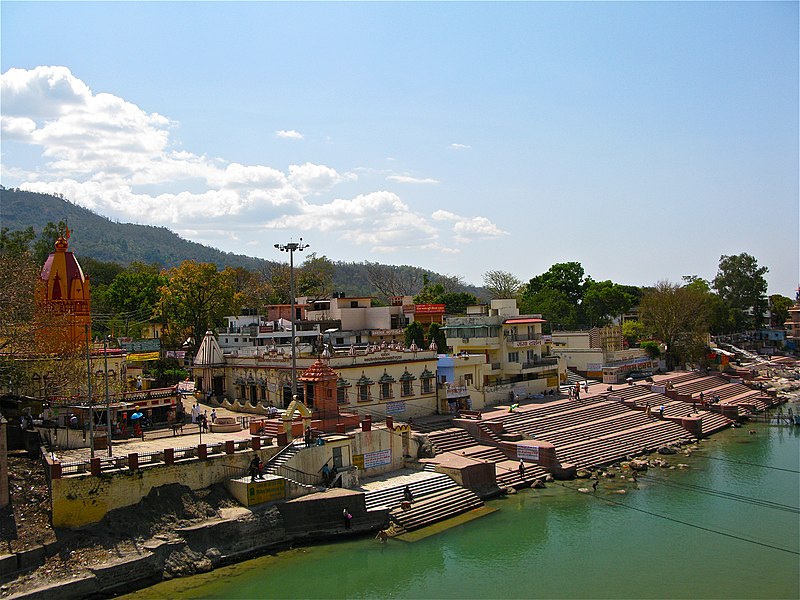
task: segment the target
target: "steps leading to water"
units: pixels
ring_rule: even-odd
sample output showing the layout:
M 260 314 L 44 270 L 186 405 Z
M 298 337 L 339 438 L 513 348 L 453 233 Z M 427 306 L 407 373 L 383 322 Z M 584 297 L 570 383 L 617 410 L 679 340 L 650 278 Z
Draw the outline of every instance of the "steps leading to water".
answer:
M 475 493 L 457 486 L 455 488 L 443 490 L 414 501 L 409 509 L 396 508 L 391 511 L 389 516 L 391 523 L 388 533 L 393 536 L 400 535 L 464 513 L 479 508 L 485 504 Z

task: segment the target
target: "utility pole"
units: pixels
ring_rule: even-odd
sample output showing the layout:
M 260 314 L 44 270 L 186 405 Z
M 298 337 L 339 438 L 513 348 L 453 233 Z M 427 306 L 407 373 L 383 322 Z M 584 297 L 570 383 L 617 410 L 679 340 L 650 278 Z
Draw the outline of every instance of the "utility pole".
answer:
M 296 341 L 295 337 L 296 333 L 295 322 L 295 286 L 293 256 L 294 251 L 302 251 L 308 247 L 308 244 L 303 244 L 302 236 L 299 242 L 290 242 L 287 244 L 274 244 L 275 248 L 290 254 L 290 291 L 291 313 L 290 317 L 291 323 L 291 354 L 292 358 L 291 379 L 291 390 L 293 400 L 297 394 L 296 357 Z

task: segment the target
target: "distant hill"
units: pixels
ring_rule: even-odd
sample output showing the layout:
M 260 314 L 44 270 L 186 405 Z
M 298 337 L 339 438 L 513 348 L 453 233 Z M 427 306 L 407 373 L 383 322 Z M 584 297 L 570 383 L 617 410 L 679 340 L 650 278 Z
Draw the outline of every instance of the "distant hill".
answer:
M 0 226 L 13 230 L 21 230 L 32 226 L 38 235 L 48 222 L 66 221 L 73 234 L 70 239 L 70 248 L 79 256 L 88 256 L 100 261 L 113 262 L 123 265 L 136 261 L 154 263 L 168 268 L 176 266 L 187 259 L 216 264 L 220 269 L 229 266 L 255 270 L 272 263 L 261 259 L 225 252 L 183 239 L 168 228 L 116 222 L 56 196 L 18 190 L 0 189 Z
M 166 268 L 174 267 L 189 259 L 214 264 L 221 269 L 229 266 L 257 270 L 268 269 L 278 262 L 226 252 L 183 239 L 168 228 L 116 222 L 57 196 L 0 187 L 0 227 L 5 227 L 12 231 L 33 227 L 37 236 L 49 222 L 67 221 L 71 232 L 70 247 L 78 257 L 89 257 L 98 261 L 109 262 L 125 265 L 138 261 L 150 264 L 154 263 Z M 350 296 L 382 296 L 370 282 L 365 263 L 334 262 L 336 268 L 334 279 L 335 290 Z M 398 271 L 425 271 L 434 281 L 438 274 L 417 267 L 401 266 Z M 465 286 L 464 290 L 479 297 L 484 296 L 484 290 L 474 286 Z

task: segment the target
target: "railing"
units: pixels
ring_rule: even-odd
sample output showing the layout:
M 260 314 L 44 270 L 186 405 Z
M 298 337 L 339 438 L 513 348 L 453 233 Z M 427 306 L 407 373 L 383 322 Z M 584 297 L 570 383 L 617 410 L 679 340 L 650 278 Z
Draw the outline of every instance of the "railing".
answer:
M 322 476 L 318 474 L 310 474 L 281 464 L 276 470 L 276 474 L 278 475 L 302 484 L 316 486 L 322 484 Z

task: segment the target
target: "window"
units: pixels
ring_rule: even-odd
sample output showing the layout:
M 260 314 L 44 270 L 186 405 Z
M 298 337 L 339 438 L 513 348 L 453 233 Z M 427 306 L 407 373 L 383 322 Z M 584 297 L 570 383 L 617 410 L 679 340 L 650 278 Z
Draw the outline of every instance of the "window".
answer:
M 518 363 L 519 361 L 519 353 L 518 351 L 508 352 L 508 362 L 511 363 Z
M 391 388 L 391 384 L 389 383 L 382 383 L 381 386 L 381 398 L 383 399 L 387 399 L 392 398 Z
M 536 359 L 536 354 L 534 350 L 528 350 L 526 354 L 526 361 L 530 363 L 535 361 Z
M 431 378 L 427 378 L 422 380 L 422 393 L 424 394 L 428 394 L 432 392 L 431 383 Z
M 412 381 L 410 380 L 404 380 L 402 383 L 401 395 L 405 396 L 409 396 L 413 394 Z
M 338 387 L 340 388 L 337 388 L 337 403 L 340 404 L 346 404 L 347 402 L 346 392 L 346 388 L 342 387 Z
M 369 402 L 369 385 L 358 385 L 358 402 Z
M 473 375 L 471 374 L 465 374 L 464 377 L 464 381 L 465 385 L 470 385 L 470 387 L 473 383 Z

